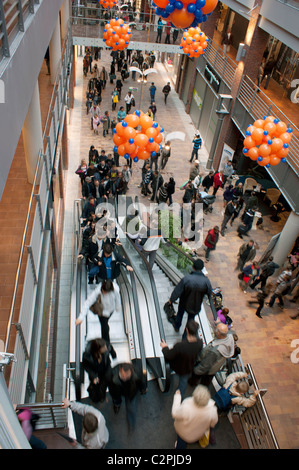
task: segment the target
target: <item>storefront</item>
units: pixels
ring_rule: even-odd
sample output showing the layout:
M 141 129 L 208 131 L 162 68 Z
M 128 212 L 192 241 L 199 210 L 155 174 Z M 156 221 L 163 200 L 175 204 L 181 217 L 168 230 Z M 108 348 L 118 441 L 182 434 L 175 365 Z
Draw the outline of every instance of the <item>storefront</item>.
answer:
M 173 54 L 169 54 L 165 53 L 164 61 L 164 65 L 168 73 L 169 77 L 172 81 L 175 87 L 177 81 L 178 75 L 178 70 L 180 62 L 181 54 L 177 53 Z

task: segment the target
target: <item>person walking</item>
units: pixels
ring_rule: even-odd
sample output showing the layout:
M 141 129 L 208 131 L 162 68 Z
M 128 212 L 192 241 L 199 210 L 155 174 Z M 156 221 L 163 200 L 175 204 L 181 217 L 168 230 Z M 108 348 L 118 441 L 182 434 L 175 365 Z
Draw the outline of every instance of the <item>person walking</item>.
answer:
M 273 256 L 270 256 L 268 261 L 260 266 L 260 274 L 254 281 L 250 286 L 252 290 L 253 289 L 260 283 L 261 283 L 261 288 L 262 288 L 266 285 L 267 281 L 268 278 L 274 274 L 275 270 L 279 268 L 279 265 L 273 261 Z
M 179 379 L 178 389 L 179 389 L 182 397 L 184 396 L 186 389 L 188 379 L 193 370 L 197 357 L 201 351 L 203 346 L 203 342 L 198 336 L 199 323 L 191 319 L 186 326 L 186 339 L 177 343 L 170 349 L 167 343 L 166 343 L 163 338 L 160 344 L 165 361 L 169 363 L 172 370 L 178 375 Z
M 171 27 L 171 23 L 168 21 L 166 25 L 166 27 L 165 32 L 166 30 L 165 44 L 170 44 L 170 39 Z
M 153 119 L 155 122 L 155 118 L 157 111 L 157 107 L 155 101 L 152 101 L 150 107 L 149 107 L 151 110 L 153 114 Z
M 273 287 L 273 283 L 268 283 L 268 284 L 258 291 L 255 299 L 252 299 L 246 302 L 250 306 L 257 304 L 258 306 L 256 311 L 255 314 L 257 317 L 262 318 L 262 317 L 261 313 L 265 303 L 266 298 L 269 296 L 270 292 Z
M 136 401 L 138 390 L 143 394 L 147 393 L 144 385 L 134 369 L 133 364 L 124 362 L 122 362 L 112 369 L 111 379 L 109 383 L 109 392 L 112 398 L 114 413 L 118 415 L 120 409 L 123 397 L 125 399 L 126 413 L 129 431 L 133 431 L 135 429 L 137 414 L 136 405 Z
M 155 100 L 156 87 L 154 83 L 155 82 L 152 82 L 150 88 L 149 87 L 150 95 L 150 100 L 151 104 L 156 101 Z
M 290 291 L 291 283 L 291 274 L 288 272 L 284 272 L 283 274 L 278 281 L 276 285 L 276 287 L 272 295 L 268 304 L 267 305 L 272 308 L 275 302 L 276 298 L 278 298 L 278 304 L 281 309 L 283 309 L 284 305 L 283 296 L 287 295 Z
M 112 93 L 111 97 L 112 101 L 112 110 L 113 112 L 116 108 L 116 106 L 119 101 L 118 91 L 117 88 L 115 88 Z
M 215 427 L 218 421 L 218 412 L 214 400 L 211 399 L 210 393 L 207 387 L 199 384 L 194 390 L 191 397 L 187 397 L 182 401 L 181 391 L 177 390 L 174 396 L 171 414 L 174 419 L 174 425 L 177 436 L 176 449 L 186 449 L 188 444 L 191 444 L 197 442 L 208 432 L 210 433 Z
M 236 209 L 237 205 L 236 201 L 232 200 L 227 204 L 227 205 L 225 208 L 223 222 L 222 220 L 221 231 L 221 235 L 224 236 L 225 236 L 225 230 L 227 229 L 227 225 L 229 221 L 232 217 Z
M 169 141 L 167 141 L 161 151 L 161 168 L 162 170 L 165 169 L 166 166 L 169 158 L 170 158 L 171 152 L 171 142 Z
M 235 349 L 235 343 L 233 334 L 229 332 L 228 325 L 227 325 L 220 322 L 216 324 L 215 337 L 207 346 L 203 348 L 197 362 L 199 363 L 195 365 L 191 378 L 187 382 L 193 386 L 199 382 L 204 385 L 209 386 L 214 376 L 221 368 L 225 364 L 226 360 L 234 355 Z
M 194 156 L 197 161 L 198 159 L 198 150 L 201 149 L 202 144 L 202 140 L 200 135 L 199 132 L 196 132 L 195 136 L 192 142 L 193 144 L 193 148 L 190 160 L 191 164 L 192 163 Z
M 173 204 L 173 200 L 172 197 L 175 192 L 175 187 L 176 183 L 173 177 L 170 177 L 169 180 L 167 188 L 168 197 L 169 205 L 171 206 Z
M 166 106 L 167 100 L 167 98 L 171 90 L 170 83 L 169 81 L 163 88 L 162 91 L 164 95 L 164 100 Z
M 109 432 L 106 426 L 106 421 L 102 413 L 97 409 L 92 406 L 88 405 L 79 402 L 73 401 L 69 401 L 66 397 L 63 401 L 62 408 L 70 408 L 73 412 L 83 416 L 82 431 L 81 441 L 82 443 L 81 445 L 75 441 L 74 443 L 76 448 L 99 449 L 104 449 L 109 440 Z
M 219 228 L 220 227 L 216 226 L 212 229 L 210 229 L 207 235 L 204 243 L 206 247 L 206 253 L 205 257 L 206 261 L 209 261 L 210 259 L 210 251 L 215 250 L 216 248 L 217 243 L 219 239 Z
M 125 96 L 124 100 L 126 104 L 126 114 L 129 114 L 131 107 L 135 105 L 135 101 L 134 96 L 131 91 L 128 91 L 127 95 Z
M 242 244 L 237 255 L 238 259 L 237 263 L 236 270 L 241 271 L 242 271 L 244 265 L 251 261 L 255 258 L 256 254 L 256 249 L 254 240 L 251 240 L 247 243 Z
M 202 185 L 205 192 L 209 193 L 209 189 L 213 186 L 214 176 L 214 171 L 211 171 L 203 178 Z
M 163 22 L 161 17 L 159 17 L 157 25 L 157 34 L 156 43 L 161 43 L 162 38 Z
M 152 270 L 153 268 L 158 248 L 159 249 L 162 238 L 161 230 L 159 227 L 158 219 L 155 218 L 150 221 L 146 236 L 139 240 L 139 244 L 142 248 L 142 252 L 148 259 L 149 265 Z
M 212 303 L 212 287 L 210 281 L 203 273 L 204 263 L 201 259 L 196 259 L 193 264 L 193 268 L 191 273 L 183 277 L 173 291 L 169 299 L 169 304 L 173 304 L 179 298 L 179 304 L 175 321 L 173 325 L 176 332 L 179 332 L 185 311 L 188 315 L 188 321 L 193 320 L 196 315 L 200 312 L 204 296 L 207 295 L 210 300 L 211 305 Z M 183 334 L 183 338 L 186 337 L 186 329 Z
M 104 338 L 97 338 L 88 342 L 84 351 L 82 361 L 83 367 L 88 375 L 90 383 L 87 389 L 90 399 L 95 403 L 104 402 L 106 397 L 106 391 L 109 380 L 109 375 L 111 372 L 111 364 L 107 344 Z
M 219 188 L 222 187 L 223 183 L 223 175 L 222 171 L 218 171 L 214 174 L 213 185 L 213 195 L 216 196 L 216 194 Z

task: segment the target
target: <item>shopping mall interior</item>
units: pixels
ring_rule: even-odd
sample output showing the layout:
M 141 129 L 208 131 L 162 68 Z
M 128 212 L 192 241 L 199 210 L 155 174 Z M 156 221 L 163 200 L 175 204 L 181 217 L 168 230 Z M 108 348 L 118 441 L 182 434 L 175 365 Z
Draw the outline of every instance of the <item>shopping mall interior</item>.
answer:
M 68 436 L 82 444 L 82 418 L 62 405 L 64 399 L 93 406 L 104 415 L 110 436 L 105 449 L 173 451 L 177 439 L 171 405 L 180 379 L 165 360 L 160 343 L 163 338 L 171 348 L 182 339 L 187 317 L 177 332 L 167 317 L 164 307 L 176 285 L 191 272 L 195 259 L 203 260 L 205 274 L 212 283 L 214 306 L 206 296 L 195 319 L 199 324 L 199 335 L 205 347 L 215 337 L 216 303 L 221 297 L 221 308 L 228 308 L 239 353 L 225 362 L 210 384 L 211 395 L 221 386 L 229 372 L 248 372 L 249 395 L 260 389 L 256 404 L 248 409 L 236 406 L 228 413 L 220 415 L 215 429 L 216 443 L 207 445 L 209 449 L 299 449 L 299 306 L 298 302 L 299 212 L 298 158 L 299 146 L 299 75 L 298 2 L 294 0 L 236 0 L 218 1 L 199 26 L 208 38 L 208 45 L 200 57 L 189 57 L 180 46 L 187 28 L 168 24 L 167 16 L 162 17 L 161 41 L 158 32 L 159 10 L 175 2 L 142 0 L 120 1 L 108 9 L 99 1 L 40 0 L 0 1 L 0 127 L 1 149 L 0 202 L 0 427 L 0 449 L 32 449 L 17 414 L 24 406 L 38 416 L 33 435 L 50 449 L 72 449 Z M 78 258 L 83 246 L 85 226 L 82 215 L 89 196 L 85 193 L 78 171 L 83 159 L 90 168 L 90 152 L 92 145 L 101 154 L 117 156 L 116 172 L 122 172 L 128 164 L 132 174 L 123 197 L 111 190 L 108 199 L 111 215 L 117 227 L 120 244 L 114 248 L 134 269 L 130 272 L 123 266 L 115 283 L 121 299 L 121 311 L 110 319 L 110 340 L 118 356 L 110 359 L 113 368 L 122 362 L 132 363 L 146 385 L 146 393 L 137 395 L 137 429 L 127 433 L 125 404 L 115 415 L 109 390 L 104 401 L 94 403 L 88 393 L 89 378 L 82 364 L 83 353 L 89 341 L 102 336 L 101 323 L 90 311 L 80 326 L 75 323 L 85 302 L 98 285 L 88 283 L 89 260 Z M 175 221 L 187 204 L 189 210 L 204 187 L 203 180 L 210 172 L 225 171 L 228 160 L 232 161 L 233 173 L 212 198 L 213 188 L 207 189 L 212 202 L 201 205 L 190 236 L 183 230 L 177 235 L 163 233 L 153 267 L 122 226 L 130 204 L 139 214 L 141 223 L 146 227 L 154 206 L 155 188 L 149 184 L 149 193 L 144 192 L 144 165 L 154 159 L 155 151 L 144 159 L 117 152 L 116 129 L 104 133 L 104 113 L 109 111 L 110 121 L 121 122 L 118 113 L 122 106 L 126 115 L 147 113 L 152 103 L 150 87 L 155 83 L 155 118 L 162 135 L 155 174 L 165 183 L 174 178 L 175 191 L 164 209 Z M 269 116 L 284 123 L 292 135 L 285 158 L 277 165 L 261 165 L 243 152 L 248 126 Z M 257 305 L 252 303 L 261 291 L 248 286 L 237 267 L 239 249 L 250 240 L 254 240 L 255 254 L 249 261 L 263 267 L 272 255 L 277 267 L 268 282 L 269 292 L 260 317 L 255 314 Z M 107 22 L 120 17 L 132 30 L 121 65 L 111 72 L 114 55 L 103 39 Z M 226 206 L 225 191 L 230 184 L 235 188 L 241 182 L 244 208 L 233 223 L 222 229 Z M 252 193 L 256 199 L 252 225 L 246 234 L 239 231 Z M 290 276 L 288 291 L 271 306 L 270 299 L 285 272 Z M 208 259 L 204 240 L 215 226 L 221 228 L 216 248 Z M 200 175 L 198 189 L 191 183 L 193 198 L 183 206 L 192 169 Z M 103 67 L 107 74 L 98 91 L 99 101 L 88 95 L 102 78 Z M 197 131 L 201 137 L 201 144 L 194 160 L 190 162 Z M 272 67 L 260 82 L 260 66 L 266 67 L 272 59 Z M 118 79 L 123 84 L 116 103 L 112 102 Z M 125 99 L 130 90 L 136 101 L 129 110 Z M 92 111 L 98 105 L 100 126 L 95 127 Z M 165 167 L 161 163 L 164 147 L 171 149 Z M 187 445 L 191 452 L 202 449 L 196 441 Z M 129 70 L 136 55 L 140 72 Z M 169 82 L 171 89 L 166 101 L 163 89 Z M 185 396 L 192 396 L 194 386 L 188 384 Z M 97 216 L 105 205 L 101 197 Z M 224 45 L 224 37 L 229 32 L 229 43 Z M 121 73 L 125 62 L 128 74 Z M 91 61 L 85 71 L 87 56 Z

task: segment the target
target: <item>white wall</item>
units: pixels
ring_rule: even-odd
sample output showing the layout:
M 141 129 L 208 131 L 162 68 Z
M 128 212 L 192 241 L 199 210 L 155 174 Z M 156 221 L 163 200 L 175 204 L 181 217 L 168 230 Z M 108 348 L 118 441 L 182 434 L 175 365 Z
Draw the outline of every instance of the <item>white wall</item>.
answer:
M 15 49 L 11 48 L 11 58 L 2 60 L 0 71 L 0 78 L 3 82 L 5 87 L 5 95 L 4 103 L 0 103 L 0 198 L 1 198 L 19 139 L 23 125 L 44 58 L 48 46 L 54 30 L 63 0 L 42 0 L 26 29 L 24 34 L 20 32 L 13 45 Z

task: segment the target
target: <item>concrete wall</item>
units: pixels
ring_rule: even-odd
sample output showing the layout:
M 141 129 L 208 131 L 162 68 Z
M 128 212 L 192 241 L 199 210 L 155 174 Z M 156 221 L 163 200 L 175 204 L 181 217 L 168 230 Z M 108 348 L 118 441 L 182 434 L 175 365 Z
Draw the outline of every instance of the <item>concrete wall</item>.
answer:
M 19 33 L 11 49 L 11 57 L 2 61 L 1 66 L 0 78 L 4 84 L 5 88 L 5 96 L 4 103 L 0 104 L 0 140 L 1 144 L 0 151 L 0 198 L 1 198 L 6 181 L 19 139 L 23 125 L 43 61 L 44 57 L 55 27 L 57 19 L 63 0 L 43 0 L 38 7 L 35 14 L 31 17 L 24 33 Z

